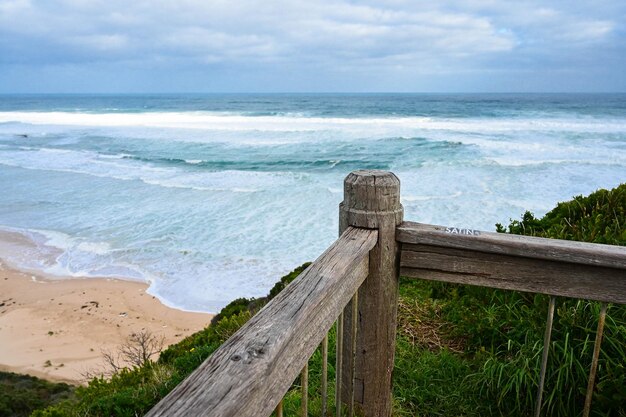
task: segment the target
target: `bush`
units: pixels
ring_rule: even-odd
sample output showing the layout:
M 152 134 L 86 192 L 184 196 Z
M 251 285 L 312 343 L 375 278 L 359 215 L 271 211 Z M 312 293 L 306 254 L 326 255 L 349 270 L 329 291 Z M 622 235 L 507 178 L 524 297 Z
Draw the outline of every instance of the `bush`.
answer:
M 578 415 L 583 407 L 600 307 L 600 303 L 559 298 L 554 322 L 543 409 L 547 415 Z M 501 376 L 501 383 L 494 387 L 501 391 L 498 397 L 499 403 L 503 408 L 510 410 L 529 411 L 534 405 L 534 391 L 537 385 L 537 374 L 531 370 L 538 370 L 543 347 L 542 336 L 545 326 L 548 297 L 517 294 L 518 303 L 503 303 L 503 295 L 494 290 L 494 306 L 506 306 L 517 321 L 504 321 L 505 326 L 512 324 L 524 330 L 515 334 L 504 331 L 499 339 L 494 337 L 492 343 L 499 351 L 484 364 L 485 375 Z M 537 219 L 527 211 L 520 221 L 512 220 L 507 228 L 509 233 L 626 246 L 626 183 L 611 190 L 599 190 L 586 197 L 578 196 L 570 201 L 560 203 L 541 219 Z M 626 415 L 626 390 L 624 386 L 626 375 L 626 305 L 611 305 L 608 310 L 596 382 L 593 409 L 594 415 Z M 533 362 L 526 372 L 521 373 L 528 360 Z M 483 386 L 491 390 L 494 386 L 483 380 Z M 527 394 L 520 399 L 520 393 L 525 387 Z M 497 225 L 498 231 L 505 231 L 501 225 Z
M 394 374 L 394 414 L 400 416 L 462 415 L 467 416 L 523 416 L 532 414 L 536 392 L 548 301 L 547 296 L 401 278 L 398 338 Z M 265 298 L 235 300 L 223 309 L 211 325 L 163 351 L 158 362 L 123 370 L 108 380 L 96 377 L 88 386 L 76 389 L 76 397 L 32 414 L 39 417 L 84 416 L 133 416 L 143 414 L 195 369 L 228 338 L 309 265 L 305 264 L 280 279 Z M 599 308 L 598 303 L 558 298 L 555 317 L 542 415 L 559 416 L 580 416 L 589 368 Z M 626 243 L 626 184 L 610 191 L 600 190 L 587 197 L 575 197 L 572 201 L 560 204 L 540 219 L 528 212 L 505 227 L 498 224 L 496 230 L 503 232 L 622 245 Z M 594 395 L 593 416 L 626 416 L 626 306 L 610 306 L 606 324 Z M 321 370 L 321 356 L 318 349 L 309 362 L 310 413 L 318 416 L 321 411 L 319 377 Z M 334 409 L 334 328 L 329 333 L 329 410 Z M 286 415 L 296 414 L 300 403 L 298 378 L 284 400 Z
M 540 219 L 535 218 L 533 214 L 527 211 L 523 215 L 521 220 L 511 220 L 507 228 L 497 223 L 496 227 L 499 232 L 504 232 L 534 236 L 617 245 L 626 245 L 626 184 L 622 184 L 611 190 L 600 189 L 586 197 L 578 196 L 567 202 L 562 202 Z
M 63 383 L 55 383 L 43 380 L 35 377 L 7 372 L 0 372 L 0 417 L 17 417 L 30 415 L 33 411 L 56 403 L 73 395 L 73 389 L 70 385 Z
M 421 283 L 439 304 L 441 318 L 445 322 L 448 336 L 464 340 L 466 359 L 478 366 L 475 372 L 466 376 L 463 383 L 476 388 L 483 397 L 483 402 L 491 405 L 493 415 L 531 415 L 535 404 L 549 296 L 439 283 Z M 558 298 L 554 321 L 542 411 L 543 415 L 566 416 L 580 415 L 584 400 L 600 306 L 597 302 Z M 542 218 L 537 218 L 527 211 L 520 220 L 511 220 L 508 226 L 497 225 L 497 231 L 544 237 L 626 245 L 626 183 L 612 190 L 600 190 L 586 197 L 579 196 L 568 202 L 560 203 Z M 625 363 L 626 353 L 626 307 L 622 305 L 611 305 L 608 312 L 597 376 L 592 411 L 593 415 L 626 415 Z

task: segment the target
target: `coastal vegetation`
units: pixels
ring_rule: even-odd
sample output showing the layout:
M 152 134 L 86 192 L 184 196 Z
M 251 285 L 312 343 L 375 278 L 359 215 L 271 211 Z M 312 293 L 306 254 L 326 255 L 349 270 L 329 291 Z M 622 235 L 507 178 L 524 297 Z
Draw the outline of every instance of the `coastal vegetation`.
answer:
M 398 415 L 473 415 L 477 416 L 500 415 L 532 416 L 536 397 L 549 297 L 542 295 L 442 283 L 402 280 L 401 284 L 397 357 L 394 378 L 394 392 Z M 600 303 L 557 297 L 543 401 L 542 416 L 576 416 L 582 413 L 600 307 Z M 560 204 L 541 218 L 536 218 L 527 211 L 520 220 L 513 220 L 506 226 L 496 225 L 499 232 L 618 245 L 626 245 L 626 183 L 612 190 L 599 190 L 586 197 L 580 196 Z M 626 305 L 609 305 L 593 400 L 592 416 L 626 416 Z
M 73 397 L 73 387 L 64 383 L 55 383 L 43 380 L 35 377 L 0 371 L 0 417 L 25 417 L 30 415 L 34 410 L 42 408 Z
M 548 297 L 541 295 L 415 280 L 401 279 L 394 385 L 394 414 L 398 416 L 423 416 L 456 415 L 468 416 L 531 415 L 534 405 L 543 343 Z M 217 315 L 210 326 L 165 349 L 156 362 L 148 360 L 137 366 L 121 369 L 109 378 L 95 377 L 85 386 L 75 388 L 74 394 L 32 414 L 37 417 L 82 416 L 132 416 L 144 414 L 213 352 L 231 335 L 306 268 L 305 264 L 283 277 L 265 297 L 258 299 L 239 299 L 232 302 Z M 552 337 L 544 397 L 543 415 L 562 416 L 581 415 L 599 311 L 598 303 L 558 297 Z M 603 190 L 559 204 L 543 217 L 537 218 L 530 212 L 504 226 L 499 224 L 495 227 L 501 232 L 620 245 L 626 245 L 626 183 L 610 191 Z M 595 388 L 592 416 L 626 416 L 626 306 L 610 305 L 608 313 Z M 309 364 L 310 415 L 319 415 L 321 407 L 319 398 L 321 366 L 321 355 L 316 351 Z M 285 398 L 286 415 L 295 414 L 301 403 L 297 379 Z M 329 380 L 334 381 L 334 348 L 329 351 Z M 334 347 L 334 332 L 330 331 L 328 344 Z M 15 390 L 8 395 L 23 395 Z M 329 392 L 335 389 L 331 382 Z

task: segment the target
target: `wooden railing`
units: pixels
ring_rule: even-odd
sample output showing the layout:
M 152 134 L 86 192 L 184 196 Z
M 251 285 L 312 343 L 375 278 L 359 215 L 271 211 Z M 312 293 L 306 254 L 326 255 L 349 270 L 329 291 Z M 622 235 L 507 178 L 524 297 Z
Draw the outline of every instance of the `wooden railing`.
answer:
M 396 237 L 402 243 L 401 262 L 401 275 L 409 277 L 552 295 L 617 303 L 626 303 L 626 247 L 486 232 L 405 222 L 398 227 Z
M 544 348 L 535 415 L 539 417 L 554 307 L 554 295 L 603 301 L 583 415 L 589 412 L 607 302 L 626 303 L 626 248 L 622 247 L 482 232 L 471 230 L 404 222 L 398 178 L 390 172 L 368 170 L 350 173 L 344 183 L 344 198 L 339 211 L 340 238 L 296 279 L 239 330 L 195 371 L 150 411 L 149 416 L 270 416 L 273 412 L 282 417 L 282 398 L 300 373 L 303 394 L 301 415 L 307 416 L 307 361 L 321 343 L 322 357 L 322 414 L 327 416 L 327 378 L 328 332 L 336 321 L 336 370 L 335 415 L 390 416 L 392 403 L 391 388 L 395 346 L 399 274 L 410 277 L 545 294 L 551 295 L 544 341 Z
M 342 236 L 295 281 L 285 289 L 229 339 L 193 373 L 158 404 L 148 415 L 179 416 L 198 416 L 202 415 L 229 416 L 267 416 L 273 411 L 345 306 L 367 276 L 369 264 L 368 253 L 376 244 L 377 231 L 364 229 L 348 228 Z
M 402 243 L 400 274 L 407 277 L 550 295 L 538 388 L 534 416 L 540 417 L 556 296 L 603 301 L 600 314 L 583 412 L 584 417 L 589 416 L 606 312 L 607 302 L 626 304 L 626 247 L 484 232 L 468 229 L 428 225 L 404 221 L 397 229 L 396 239 Z

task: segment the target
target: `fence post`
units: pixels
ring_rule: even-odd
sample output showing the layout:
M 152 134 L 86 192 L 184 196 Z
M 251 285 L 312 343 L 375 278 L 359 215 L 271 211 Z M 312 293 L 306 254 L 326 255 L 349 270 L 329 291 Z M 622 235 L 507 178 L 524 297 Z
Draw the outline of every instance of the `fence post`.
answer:
M 340 234 L 349 226 L 374 229 L 378 229 L 378 242 L 369 254 L 369 275 L 359 290 L 358 297 L 357 343 L 354 372 L 351 368 L 351 360 L 345 360 L 352 357 L 352 309 L 351 302 L 344 310 L 344 330 L 342 378 L 341 384 L 342 400 L 349 403 L 353 389 L 356 408 L 366 417 L 390 417 L 392 407 L 391 388 L 396 336 L 398 298 L 399 246 L 395 238 L 396 226 L 403 221 L 403 208 L 400 202 L 400 182 L 393 173 L 379 170 L 360 170 L 349 173 L 344 182 L 344 200 L 340 205 L 339 228 Z

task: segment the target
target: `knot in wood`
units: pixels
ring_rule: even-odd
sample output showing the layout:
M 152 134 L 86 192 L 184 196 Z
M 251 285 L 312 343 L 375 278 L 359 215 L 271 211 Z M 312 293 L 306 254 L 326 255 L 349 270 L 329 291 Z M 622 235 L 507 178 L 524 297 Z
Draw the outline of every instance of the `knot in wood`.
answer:
M 248 355 L 255 358 L 258 357 L 262 356 L 265 352 L 264 348 L 262 347 L 250 347 L 247 351 Z
M 252 363 L 256 359 L 262 357 L 266 352 L 266 348 L 262 345 L 254 345 L 247 348 L 243 354 L 236 353 L 230 356 L 230 360 L 235 361 L 233 362 L 243 361 L 244 364 L 248 364 Z

